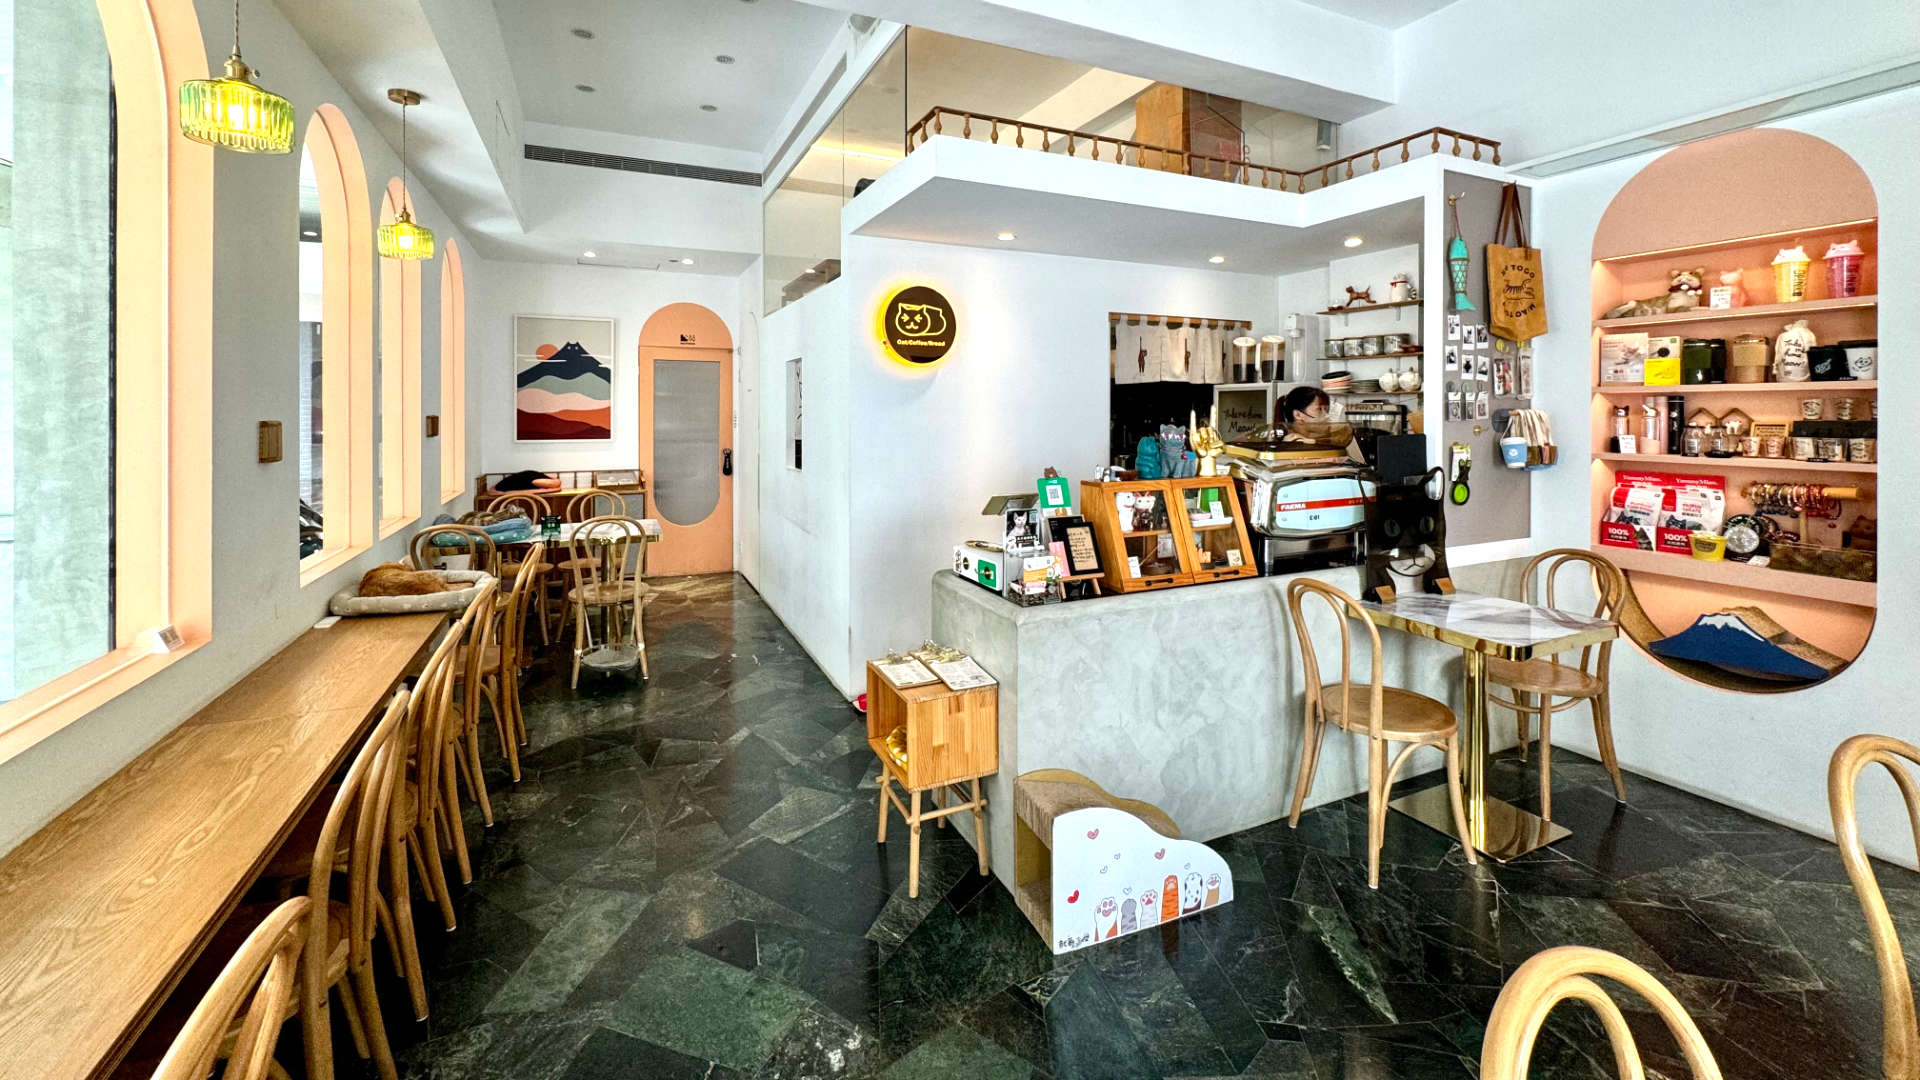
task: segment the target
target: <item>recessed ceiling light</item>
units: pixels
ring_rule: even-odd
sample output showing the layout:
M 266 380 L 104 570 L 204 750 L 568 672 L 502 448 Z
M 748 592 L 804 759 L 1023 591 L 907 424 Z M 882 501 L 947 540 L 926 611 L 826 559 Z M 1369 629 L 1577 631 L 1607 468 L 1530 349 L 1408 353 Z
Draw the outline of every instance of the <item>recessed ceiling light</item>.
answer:
M 1348 248 L 1355 248 L 1360 246 L 1365 242 L 1360 235 L 1356 234 L 1345 238 L 1343 245 Z
M 997 234 L 997 239 L 1001 241 L 1011 241 L 1017 239 L 1016 233 L 1008 231 L 1002 231 Z
M 581 83 L 574 86 L 577 91 L 585 93 L 593 93 L 597 90 L 594 86 L 587 84 Z
M 690 257 L 684 257 L 679 260 L 681 264 L 690 266 L 694 264 L 694 259 Z
M 708 104 L 703 104 L 699 106 L 701 111 L 712 113 L 718 111 L 718 107 L 716 105 Z
M 318 232 L 313 230 L 303 230 L 301 234 L 305 237 L 318 237 Z
M 1223 264 L 1226 260 L 1225 256 L 1217 254 L 1209 257 L 1208 262 L 1212 264 Z
M 596 258 L 596 252 L 592 250 L 587 250 L 582 253 L 582 257 L 589 259 Z
M 585 40 L 592 40 L 595 36 L 594 31 L 581 27 L 575 27 L 570 31 L 573 36 Z
M 714 57 L 715 61 L 723 65 L 729 65 L 735 63 L 735 58 L 727 54 L 719 54 Z

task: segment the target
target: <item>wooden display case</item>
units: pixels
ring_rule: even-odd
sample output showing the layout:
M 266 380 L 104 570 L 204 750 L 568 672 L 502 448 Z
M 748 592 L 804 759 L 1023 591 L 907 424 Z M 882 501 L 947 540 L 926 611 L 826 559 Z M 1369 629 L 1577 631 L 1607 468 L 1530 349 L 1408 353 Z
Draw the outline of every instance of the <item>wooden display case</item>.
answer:
M 1174 496 L 1168 480 L 1108 482 L 1083 481 L 1081 487 L 1081 512 L 1094 526 L 1109 590 L 1125 593 L 1193 584 L 1193 577 L 1181 555 L 1183 541 L 1175 520 Z M 1151 510 L 1140 509 L 1136 503 L 1141 496 L 1153 498 Z M 1122 520 L 1122 502 L 1134 504 L 1129 520 Z M 1135 559 L 1140 573 L 1134 572 Z
M 1165 481 L 1172 494 L 1172 518 L 1184 570 L 1195 583 L 1254 576 L 1257 572 L 1239 499 L 1232 479 L 1224 476 L 1183 478 Z

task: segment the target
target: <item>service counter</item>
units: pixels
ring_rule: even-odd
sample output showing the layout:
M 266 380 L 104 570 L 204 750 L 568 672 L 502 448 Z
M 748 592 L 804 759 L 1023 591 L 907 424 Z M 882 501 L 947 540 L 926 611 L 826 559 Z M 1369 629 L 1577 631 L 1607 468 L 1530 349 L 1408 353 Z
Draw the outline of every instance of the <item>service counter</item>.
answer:
M 1283 818 L 1291 805 L 1301 749 L 1303 676 L 1296 637 L 1285 607 L 1285 584 L 1299 576 L 1316 578 L 1358 595 L 1360 568 L 1343 567 L 1023 608 L 946 570 L 932 578 L 932 637 L 970 654 L 998 679 L 999 768 L 987 791 L 991 865 L 1003 881 L 1014 882 L 1013 780 L 1021 774 L 1043 768 L 1071 768 L 1118 796 L 1143 800 L 1166 811 L 1188 839 L 1207 840 Z M 1456 647 L 1382 630 L 1384 681 L 1461 706 L 1461 654 Z M 1366 789 L 1365 739 L 1330 730 L 1308 807 L 1344 798 Z M 1454 582 L 1462 590 L 1515 596 L 1518 562 L 1454 568 Z M 1323 603 L 1307 608 L 1308 628 L 1322 648 L 1322 672 L 1336 679 L 1339 631 Z M 1421 750 L 1410 760 L 1401 778 L 1441 767 L 1440 752 Z M 1354 626 L 1355 678 L 1366 674 L 1368 641 Z M 1510 720 L 1494 719 L 1503 741 L 1512 740 Z

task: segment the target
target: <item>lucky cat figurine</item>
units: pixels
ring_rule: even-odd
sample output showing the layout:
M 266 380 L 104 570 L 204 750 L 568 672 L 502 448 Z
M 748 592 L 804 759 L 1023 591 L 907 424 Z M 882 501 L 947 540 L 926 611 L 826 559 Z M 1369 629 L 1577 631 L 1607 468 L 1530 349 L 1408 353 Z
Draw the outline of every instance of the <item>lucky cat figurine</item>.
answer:
M 1636 301 L 1627 301 L 1604 314 L 1602 318 L 1642 317 L 1688 311 L 1698 308 L 1706 271 L 1704 267 L 1669 270 L 1669 292 L 1664 296 Z

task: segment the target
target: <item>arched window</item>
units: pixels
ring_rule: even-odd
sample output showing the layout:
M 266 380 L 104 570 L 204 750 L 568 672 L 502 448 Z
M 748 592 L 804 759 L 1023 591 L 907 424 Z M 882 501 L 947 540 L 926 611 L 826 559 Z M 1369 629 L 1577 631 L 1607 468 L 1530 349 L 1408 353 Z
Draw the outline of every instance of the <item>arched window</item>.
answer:
M 445 245 L 441 271 L 440 456 L 440 501 L 444 504 L 461 496 L 466 489 L 465 416 L 466 380 L 465 302 L 463 269 L 458 244 L 449 238 Z
M 420 516 L 421 432 L 421 266 L 419 260 L 379 259 L 380 296 L 379 401 L 379 536 L 389 536 Z M 388 182 L 382 203 L 381 224 L 391 224 L 404 204 L 405 190 L 399 177 Z
M 301 232 L 315 231 L 318 236 L 299 238 L 317 244 L 318 252 L 303 249 L 299 376 L 304 388 L 300 430 L 302 503 L 314 506 L 314 515 L 302 509 L 301 584 L 310 584 L 372 545 L 373 531 L 372 291 L 368 273 L 373 243 L 368 191 L 360 152 L 344 113 L 337 106 L 322 104 L 308 123 L 303 143 L 302 186 L 310 170 L 317 226 L 311 228 L 303 205 Z M 310 288 L 317 297 L 317 311 L 307 305 Z M 317 313 L 318 327 L 306 324 Z
M 0 761 L 12 757 L 204 644 L 211 636 L 211 152 L 178 134 L 173 91 L 181 80 L 207 75 L 203 39 L 190 0 L 13 0 L 0 114 L 6 118 L 0 234 L 0 462 L 0 730 Z M 6 268 L 39 265 L 54 272 L 24 274 Z

